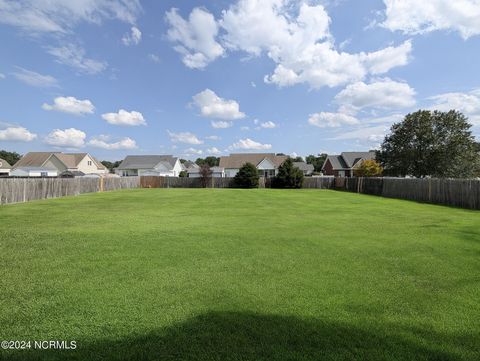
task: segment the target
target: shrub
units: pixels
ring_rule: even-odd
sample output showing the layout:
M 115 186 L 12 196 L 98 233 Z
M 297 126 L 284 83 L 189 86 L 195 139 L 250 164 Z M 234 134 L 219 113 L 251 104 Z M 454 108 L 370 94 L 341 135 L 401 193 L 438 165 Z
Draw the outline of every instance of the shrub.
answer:
M 253 164 L 249 163 L 245 163 L 239 170 L 237 174 L 235 175 L 234 179 L 234 183 L 235 187 L 244 188 L 258 188 L 259 182 L 259 177 L 257 168 Z
M 210 185 L 212 177 L 212 170 L 211 170 L 209 165 L 208 164 L 204 164 L 200 166 L 200 174 L 201 182 L 203 187 L 206 188 Z
M 377 161 L 373 160 L 366 160 L 362 162 L 362 163 L 358 168 L 354 170 L 354 175 L 358 177 L 376 177 L 381 176 L 383 172 L 383 168 L 381 166 Z
M 287 158 L 287 160 L 280 166 L 277 174 L 272 181 L 272 188 L 301 188 L 303 184 L 304 174 L 299 168 L 294 166 L 291 158 Z
M 182 170 L 181 172 L 180 170 L 179 177 L 188 177 L 188 172 L 184 170 Z

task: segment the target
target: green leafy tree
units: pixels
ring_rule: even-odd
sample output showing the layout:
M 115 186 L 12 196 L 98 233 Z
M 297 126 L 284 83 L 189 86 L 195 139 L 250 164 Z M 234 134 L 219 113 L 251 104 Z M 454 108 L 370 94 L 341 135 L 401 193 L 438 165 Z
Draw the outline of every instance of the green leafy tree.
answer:
M 206 164 L 210 167 L 214 167 L 219 165 L 220 158 L 219 157 L 209 156 L 205 158 L 197 158 L 195 162 L 197 165 L 201 166 L 205 164 Z
M 411 175 L 417 177 L 424 177 L 428 176 L 437 177 L 467 178 L 474 176 L 479 164 L 479 157 L 476 147 L 475 139 L 470 130 L 471 126 L 465 116 L 460 112 L 453 110 L 446 112 L 422 110 L 406 115 L 403 121 L 395 124 L 391 128 L 391 133 L 386 136 L 380 150 L 377 154 L 377 159 L 384 168 L 384 173 L 388 175 L 401 176 Z
M 306 163 L 308 164 L 312 164 L 314 167 L 314 171 L 316 172 L 320 172 L 325 161 L 328 155 L 324 153 L 320 154 L 317 155 L 319 156 L 312 155 L 308 155 L 306 158 Z
M 287 158 L 279 168 L 278 173 L 272 180 L 272 187 L 277 188 L 301 188 L 303 183 L 304 178 L 304 174 L 299 168 L 294 166 L 292 158 Z
M 377 177 L 381 176 L 383 172 L 383 168 L 381 166 L 377 161 L 373 160 L 366 160 L 361 163 L 359 167 L 354 170 L 354 175 L 358 177 Z
M 239 170 L 237 174 L 235 175 L 234 179 L 234 183 L 236 187 L 243 188 L 258 188 L 259 182 L 259 177 L 257 168 L 253 164 L 249 163 L 245 163 Z
M 300 156 L 298 156 L 294 158 L 293 161 L 296 162 L 304 162 L 304 159 Z
M 22 156 L 18 153 L 14 152 L 9 152 L 5 150 L 0 150 L 0 158 L 5 160 L 7 162 L 12 166 L 21 159 Z
M 182 170 L 181 172 L 180 170 L 179 177 L 188 177 L 188 172 L 184 170 Z
M 103 161 L 100 162 L 108 169 L 110 173 L 114 173 L 114 168 L 116 168 L 120 165 L 121 161 L 117 161 L 113 162 L 103 160 Z

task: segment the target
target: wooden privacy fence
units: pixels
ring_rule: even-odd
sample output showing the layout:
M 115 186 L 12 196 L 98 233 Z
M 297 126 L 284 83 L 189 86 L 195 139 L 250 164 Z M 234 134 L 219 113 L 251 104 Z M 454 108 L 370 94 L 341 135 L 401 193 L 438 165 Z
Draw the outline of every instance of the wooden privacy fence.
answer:
M 144 176 L 140 176 L 140 186 L 143 188 L 203 188 L 204 186 L 201 178 L 173 177 Z M 233 178 L 220 178 L 213 177 L 208 180 L 207 188 L 228 188 L 233 186 Z
M 16 203 L 42 199 L 55 198 L 66 196 L 73 196 L 85 193 L 97 192 L 128 188 L 138 188 L 140 185 L 139 177 L 130 177 L 126 178 L 0 178 L 0 204 Z
M 470 179 L 439 179 L 425 178 L 421 179 L 413 178 L 337 178 L 335 184 L 335 188 L 352 192 L 376 195 L 385 197 L 394 198 L 461 207 L 471 209 L 480 209 L 480 180 Z

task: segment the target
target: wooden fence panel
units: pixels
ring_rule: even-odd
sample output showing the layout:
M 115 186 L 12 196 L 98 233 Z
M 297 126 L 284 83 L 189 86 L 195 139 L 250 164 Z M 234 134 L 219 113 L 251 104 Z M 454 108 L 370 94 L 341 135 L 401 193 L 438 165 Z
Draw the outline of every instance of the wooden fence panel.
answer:
M 303 181 L 303 183 L 302 188 L 311 189 L 330 189 L 334 188 L 335 184 L 335 178 L 333 177 L 305 177 Z

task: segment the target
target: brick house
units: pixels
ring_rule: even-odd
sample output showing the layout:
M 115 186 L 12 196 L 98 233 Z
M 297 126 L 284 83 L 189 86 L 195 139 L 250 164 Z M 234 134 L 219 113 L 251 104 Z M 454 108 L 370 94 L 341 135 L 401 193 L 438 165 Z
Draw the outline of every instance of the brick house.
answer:
M 354 170 L 361 165 L 364 160 L 370 160 L 375 159 L 375 152 L 370 151 L 368 152 L 343 152 L 339 155 L 328 155 L 322 167 L 323 175 L 331 176 L 348 177 L 352 177 L 354 174 Z

